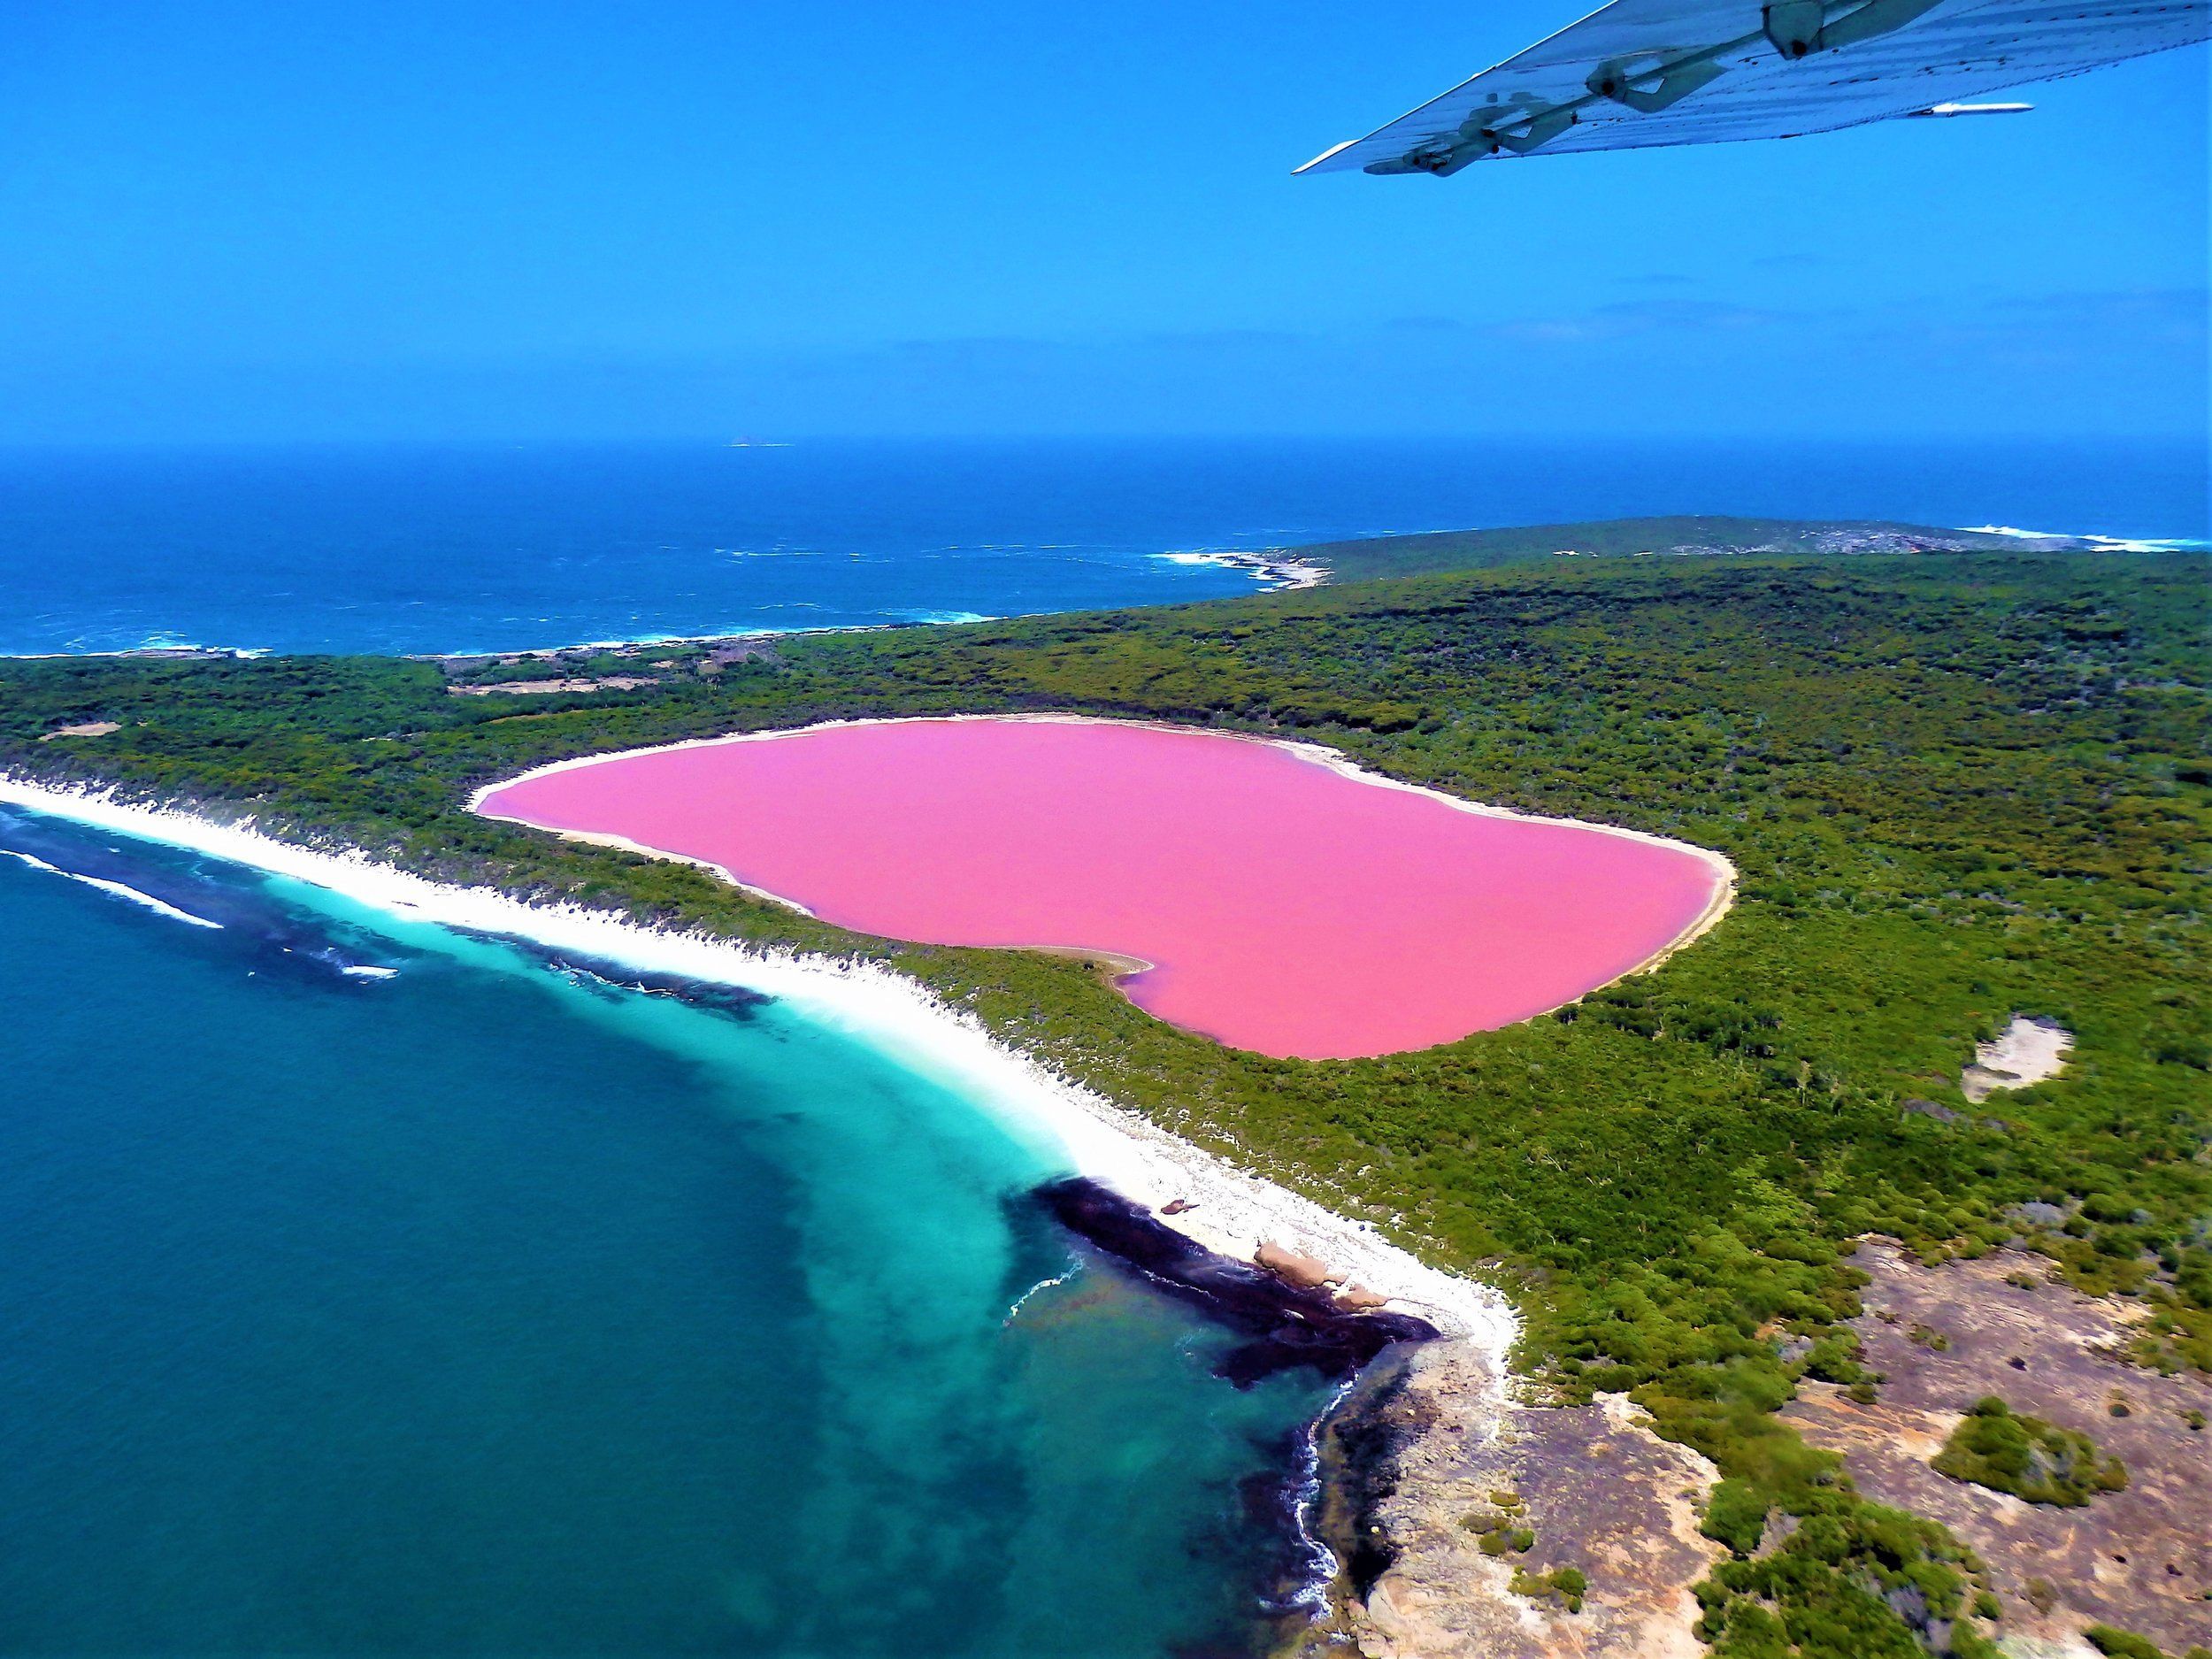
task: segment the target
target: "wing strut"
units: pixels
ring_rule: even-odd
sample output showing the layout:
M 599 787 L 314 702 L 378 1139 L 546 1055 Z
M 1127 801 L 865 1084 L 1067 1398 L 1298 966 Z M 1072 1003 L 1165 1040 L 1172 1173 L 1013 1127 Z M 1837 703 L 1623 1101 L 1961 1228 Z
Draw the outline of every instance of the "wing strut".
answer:
M 1479 159 L 1801 135 L 1919 114 L 1962 112 L 1975 96 L 2203 41 L 2212 35 L 2211 0 L 1609 0 L 1586 17 L 1363 138 L 1334 149 L 1297 170 L 1448 176 Z
M 1589 77 L 1587 95 L 1552 105 L 1485 106 L 1463 123 L 1455 142 L 1419 147 L 1396 160 L 1369 164 L 1370 173 L 1422 172 L 1445 177 L 1502 150 L 1528 155 L 1577 124 L 1580 111 L 1602 99 L 1640 113 L 1658 113 L 1707 86 L 1726 71 L 1719 59 L 1765 37 L 1785 58 L 1793 60 L 1871 39 L 1904 27 L 1936 6 L 1942 0 L 1867 0 L 1830 21 L 1827 0 L 1774 0 L 1762 10 L 1763 28 L 1642 69 L 1630 70 L 1619 60 L 1601 66 Z

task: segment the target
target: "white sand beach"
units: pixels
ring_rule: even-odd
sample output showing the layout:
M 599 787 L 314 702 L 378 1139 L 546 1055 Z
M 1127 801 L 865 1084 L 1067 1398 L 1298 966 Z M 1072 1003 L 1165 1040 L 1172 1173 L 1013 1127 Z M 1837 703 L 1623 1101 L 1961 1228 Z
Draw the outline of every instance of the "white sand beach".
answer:
M 994 1040 L 976 1020 L 891 969 L 650 928 L 583 906 L 533 904 L 494 889 L 441 884 L 346 849 L 315 849 L 194 812 L 0 777 L 0 801 L 121 833 L 209 854 L 311 884 L 407 919 L 520 938 L 652 972 L 756 989 L 965 1094 L 1024 1139 L 1058 1148 L 1071 1172 L 1087 1175 L 1156 1210 L 1179 1199 L 1184 1207 L 1165 1221 L 1215 1252 L 1248 1261 L 1263 1240 L 1315 1258 L 1484 1353 L 1489 1374 L 1501 1379 L 1518 1325 L 1508 1301 L 1493 1288 L 1432 1267 L 1388 1240 L 1371 1224 L 1345 1217 L 1267 1178 L 1181 1140 Z

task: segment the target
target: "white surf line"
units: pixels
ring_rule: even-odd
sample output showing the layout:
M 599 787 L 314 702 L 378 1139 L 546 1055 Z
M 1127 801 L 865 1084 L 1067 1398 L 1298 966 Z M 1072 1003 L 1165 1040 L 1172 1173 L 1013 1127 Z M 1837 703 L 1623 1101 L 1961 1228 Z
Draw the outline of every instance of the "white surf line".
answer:
M 487 810 L 489 797 L 506 788 L 537 779 L 616 761 L 684 750 L 776 741 L 838 729 L 897 725 L 1007 722 L 1115 726 L 1233 740 L 1274 747 L 1359 783 L 1421 796 L 1468 814 L 1617 837 L 1694 857 L 1715 877 L 1709 903 L 1672 940 L 1607 985 L 1650 971 L 1716 926 L 1735 902 L 1739 873 L 1732 860 L 1712 849 L 1652 833 L 1568 818 L 1539 815 L 1471 800 L 1368 770 L 1347 753 L 1325 744 L 1169 722 L 1048 711 L 833 719 L 805 726 L 726 734 L 584 756 L 549 763 L 478 788 L 469 796 L 468 808 L 480 816 L 588 843 L 611 847 L 651 857 L 693 864 L 764 901 L 810 917 L 812 912 L 793 899 L 752 885 L 720 864 L 658 848 L 613 833 L 551 829 L 523 817 Z M 1050 946 L 1035 948 L 1111 956 L 1101 948 Z
M 895 622 L 767 626 L 698 634 L 657 634 L 531 647 L 409 652 L 402 654 L 403 660 L 429 662 L 459 658 L 553 657 L 588 651 L 617 651 L 666 646 L 709 646 L 758 641 L 768 641 L 788 640 L 798 636 L 887 631 L 903 626 Z
M 109 791 L 55 787 L 0 774 L 0 801 L 128 835 L 196 850 L 311 885 L 406 919 L 511 937 L 655 972 L 758 990 L 972 1100 L 1031 1145 L 1046 1138 L 1071 1168 L 1155 1210 L 1178 1198 L 1190 1207 L 1162 1220 L 1216 1253 L 1248 1262 L 1263 1240 L 1316 1257 L 1452 1336 L 1479 1347 L 1498 1378 L 1519 1329 L 1510 1305 L 1497 1290 L 1433 1267 L 1390 1242 L 1370 1223 L 1352 1219 L 1181 1139 L 995 1039 L 972 1014 L 943 1002 L 908 976 L 884 966 L 653 928 L 578 904 L 534 904 L 495 889 L 442 884 L 373 859 L 358 849 L 322 850 L 174 808 L 128 803 Z
M 1197 550 L 1159 552 L 1148 556 L 1157 561 L 1189 566 L 1210 565 L 1240 571 L 1261 584 L 1262 592 L 1282 592 L 1303 590 L 1325 585 L 1332 573 L 1328 566 L 1294 557 L 1288 549 L 1263 552 L 1248 553 L 1228 550 L 1206 551 Z
M 97 888 L 176 920 L 204 928 L 220 930 L 224 925 L 188 912 L 123 883 L 64 869 L 29 854 L 9 849 L 0 849 L 0 852 L 31 866 Z
M 2115 552 L 2175 552 L 2206 547 L 2205 541 L 2191 538 L 2116 537 L 2096 533 L 2047 532 L 1992 524 L 1962 527 L 1962 533 L 1995 535 L 2024 540 L 2063 541 L 2088 543 L 2094 550 Z

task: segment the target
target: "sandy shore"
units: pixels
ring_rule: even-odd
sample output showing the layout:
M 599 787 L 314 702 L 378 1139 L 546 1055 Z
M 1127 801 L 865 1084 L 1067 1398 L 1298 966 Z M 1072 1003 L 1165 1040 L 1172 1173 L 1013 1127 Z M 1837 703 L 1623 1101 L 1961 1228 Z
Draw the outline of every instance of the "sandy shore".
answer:
M 1186 1207 L 1164 1220 L 1209 1249 L 1245 1261 L 1266 1240 L 1318 1259 L 1484 1354 L 1487 1373 L 1499 1378 L 1518 1327 L 1509 1305 L 1495 1290 L 1432 1267 L 1385 1239 L 1371 1225 L 1342 1217 L 1264 1177 L 1186 1142 L 994 1040 L 979 1022 L 889 968 L 651 928 L 580 906 L 534 904 L 488 887 L 466 888 L 433 881 L 348 849 L 315 849 L 186 810 L 127 803 L 103 792 L 65 790 L 0 775 L 0 802 L 219 856 L 310 884 L 403 918 L 519 938 L 656 972 L 758 990 L 965 1094 L 1028 1144 L 1156 1211 L 1179 1199 Z
M 1519 1327 L 1510 1305 L 1497 1290 L 1435 1268 L 1387 1240 L 1370 1224 L 1342 1217 L 1267 1177 L 1185 1141 L 991 1037 L 980 1023 L 894 969 L 649 927 L 581 906 L 532 903 L 497 890 L 441 884 L 342 848 L 314 848 L 183 810 L 131 803 L 98 792 L 63 790 L 0 776 L 0 801 L 216 856 L 316 886 L 401 918 L 513 937 L 657 973 L 756 989 L 963 1094 L 1028 1146 L 1149 1209 L 1164 1224 L 1220 1256 L 1249 1262 L 1263 1242 L 1314 1258 L 1445 1333 L 1410 1362 L 1425 1406 L 1415 1421 L 1394 1426 L 1386 1411 L 1375 1420 L 1393 1445 L 1379 1466 L 1397 1496 L 1363 1517 L 1400 1560 L 1366 1605 L 1342 1578 L 1314 1632 L 1392 1659 L 1457 1659 L 1479 1631 L 1564 1636 L 1505 1587 L 1456 1522 L 1473 1469 L 1493 1480 L 1548 1416 L 1514 1402 L 1507 1363 Z M 1663 1652 L 1688 1629 L 1680 1587 L 1647 1563 L 1624 1578 L 1654 1577 L 1650 1605 L 1594 1603 L 1590 1614 L 1635 1651 Z M 1641 972 L 1711 927 L 1730 907 L 1737 872 L 1718 853 L 1660 836 L 1571 819 L 1532 818 L 1687 851 L 1714 872 L 1713 900 L 1684 933 L 1635 971 Z M 1371 785 L 1431 795 L 1463 812 L 1533 818 L 1374 774 L 1328 747 L 1224 733 L 1276 746 Z M 1314 1464 L 1303 1502 L 1310 1528 L 1344 1503 L 1343 1479 Z M 1655 1464 L 1654 1481 L 1680 1478 L 1646 1432 L 1622 1445 Z M 772 741 L 780 732 L 695 741 L 694 745 Z M 1532 1466 L 1513 1473 L 1532 1492 L 1547 1488 Z M 613 757 L 594 755 L 538 770 L 565 770 Z M 1048 714 L 1012 718 L 1070 722 L 1092 717 Z M 1333 1413 L 1325 1433 L 1340 1434 L 1346 1418 Z

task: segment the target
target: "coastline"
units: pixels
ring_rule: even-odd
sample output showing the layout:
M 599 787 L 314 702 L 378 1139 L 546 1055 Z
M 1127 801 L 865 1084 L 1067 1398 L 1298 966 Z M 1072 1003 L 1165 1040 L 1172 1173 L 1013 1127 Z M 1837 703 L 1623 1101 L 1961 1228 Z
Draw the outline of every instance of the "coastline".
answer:
M 1333 578 L 1330 567 L 1318 562 L 1296 557 L 1296 549 L 1278 548 L 1250 553 L 1233 551 L 1179 551 L 1157 553 L 1151 557 L 1165 562 L 1185 565 L 1207 565 L 1244 572 L 1262 584 L 1261 592 L 1298 591 L 1325 585 Z
M 583 906 L 535 904 L 495 889 L 439 883 L 348 849 L 318 849 L 175 807 L 129 803 L 110 791 L 61 788 L 0 773 L 0 803 L 219 857 L 316 887 L 407 919 L 534 941 L 641 970 L 761 992 L 961 1093 L 1033 1147 L 1056 1151 L 1069 1172 L 1089 1177 L 1156 1213 L 1180 1200 L 1183 1208 L 1159 1219 L 1213 1254 L 1248 1263 L 1263 1241 L 1315 1257 L 1385 1297 L 1387 1309 L 1428 1320 L 1448 1340 L 1470 1342 L 1489 1356 L 1500 1379 L 1518 1325 L 1509 1302 L 1497 1290 L 1432 1267 L 1384 1238 L 1372 1224 L 1352 1219 L 1162 1129 L 991 1036 L 979 1022 L 892 968 L 654 928 Z
M 509 648 L 460 648 L 388 652 L 406 660 L 426 662 L 480 658 L 546 659 L 579 652 L 629 651 L 664 646 L 703 646 L 925 626 L 949 626 L 1071 612 L 1050 611 L 999 613 L 948 613 L 895 620 L 714 630 L 699 634 L 667 633 Z M 1142 557 L 1183 565 L 1210 565 L 1242 572 L 1255 580 L 1255 595 L 1308 590 L 1334 583 L 1335 571 L 1294 545 L 1250 552 L 1201 549 L 1156 551 Z M 2047 532 L 1990 524 L 1960 527 L 1960 533 L 2007 537 L 2030 549 L 2147 554 L 2206 551 L 2212 544 L 2199 537 L 2115 536 L 2100 533 Z M 234 646 L 165 638 L 157 632 L 139 645 L 87 651 L 53 650 L 0 651 L 0 660 L 17 661 L 188 658 L 251 659 L 293 653 L 262 646 Z M 1355 535 L 1348 540 L 1382 541 L 1454 532 L 1432 529 L 1391 531 Z M 388 654 L 382 648 L 365 648 L 357 654 Z M 1191 603 L 1169 599 L 1148 603 Z
M 57 787 L 0 772 L 0 803 L 219 858 L 323 889 L 401 918 L 528 941 L 640 971 L 765 995 L 960 1094 L 1025 1145 L 1060 1160 L 1070 1176 L 1126 1203 L 1143 1226 L 1186 1241 L 1217 1269 L 1271 1284 L 1274 1277 L 1250 1266 L 1264 1245 L 1325 1263 L 1335 1282 L 1371 1292 L 1380 1305 L 1343 1303 L 1349 1323 L 1397 1332 L 1375 1363 L 1394 1368 L 1408 1352 L 1451 1377 L 1451 1436 L 1495 1442 L 1514 1410 L 1509 1358 L 1521 1330 L 1510 1302 L 1494 1287 L 1433 1267 L 1385 1238 L 1372 1223 L 1352 1219 L 1118 1106 L 991 1035 L 972 1014 L 946 1003 L 896 969 L 654 928 L 584 906 L 535 904 L 495 889 L 444 884 L 373 859 L 357 849 L 313 847 L 174 806 L 126 802 L 111 790 Z M 1325 1628 L 1367 1627 L 1346 1540 L 1327 1526 L 1327 1516 L 1347 1512 L 1346 1493 L 1398 1485 L 1402 1456 L 1420 1448 L 1390 1432 L 1373 1436 L 1366 1460 L 1322 1455 L 1363 1401 L 1354 1377 L 1307 1431 L 1290 1491 L 1288 1516 L 1312 1572 L 1285 1617 L 1314 1622 L 1278 1632 L 1295 1647 Z M 1139 1257 L 1121 1257 L 1123 1266 L 1176 1292 Z M 1383 1536 L 1382 1517 L 1356 1499 L 1349 1505 Z M 1495 1601 L 1494 1587 L 1469 1583 L 1468 1594 Z M 1400 1646 L 1396 1659 L 1416 1659 L 1420 1649 Z
M 1339 1214 L 1245 1165 L 1183 1140 L 993 1036 L 978 1019 L 891 966 L 673 932 L 574 904 L 533 902 L 495 889 L 442 883 L 376 860 L 357 849 L 305 844 L 187 808 L 128 802 L 113 791 L 36 784 L 0 772 L 0 802 L 211 855 L 315 886 L 398 917 L 534 942 L 642 972 L 765 994 L 955 1091 L 1067 1171 L 1129 1204 L 1144 1223 L 1249 1276 L 1263 1245 L 1325 1264 L 1348 1313 L 1369 1308 L 1404 1333 L 1379 1352 L 1354 1357 L 1355 1371 L 1304 1438 L 1288 1515 L 1313 1570 L 1294 1603 L 1314 1624 L 1279 1632 L 1299 1652 L 1317 1640 L 1406 1659 L 1459 1655 L 1457 1621 L 1410 1615 L 1408 1585 L 1495 1624 L 1525 1618 L 1522 1601 L 1452 1519 L 1464 1494 L 1466 1456 L 1506 1457 L 1538 1419 L 1510 1383 L 1509 1357 L 1520 1328 L 1509 1302 L 1497 1289 L 1434 1268 L 1384 1238 L 1373 1224 Z M 1672 941 L 1617 978 L 1648 971 L 1714 926 L 1732 904 L 1737 871 L 1721 853 L 1645 831 L 1516 811 L 1381 775 L 1327 745 L 1150 720 L 1109 720 L 1070 711 L 926 718 L 1117 724 L 1266 742 L 1354 780 L 1431 796 L 1458 810 L 1619 836 L 1695 856 L 1713 876 L 1709 903 Z M 518 774 L 526 777 L 660 749 L 749 741 L 873 721 L 832 721 L 572 757 Z M 804 910 L 703 860 L 681 860 L 801 914 Z M 672 856 L 614 837 L 580 834 L 572 838 L 664 859 Z M 1176 1294 L 1142 1259 L 1107 1248 L 1125 1266 Z M 474 812 L 511 777 L 471 792 Z
M 1698 1517 L 1718 1474 L 1702 1457 L 1662 1440 L 1647 1417 L 1620 1397 L 1569 1411 L 1545 1411 L 1516 1396 L 1506 1366 L 1507 1348 L 1448 1332 L 1444 1340 L 1403 1342 L 1365 1356 L 1313 1425 L 1303 1446 L 1294 1522 L 1315 1562 L 1315 1578 L 1299 1602 L 1314 1623 L 1287 1634 L 1280 1659 L 1313 1659 L 1345 1652 L 1406 1659 L 1545 1658 L 1570 1651 L 1650 1659 L 1693 1659 L 1699 1607 L 1688 1586 L 1704 1576 L 1717 1548 L 1699 1532 Z M 1328 745 L 1151 720 L 1117 720 L 1069 712 L 920 717 L 926 719 L 1117 724 L 1266 742 L 1352 780 L 1427 795 L 1457 810 L 1617 836 L 1694 856 L 1712 878 L 1707 903 L 1671 941 L 1606 984 L 1653 970 L 1716 926 L 1733 905 L 1739 878 L 1733 862 L 1717 850 L 1648 832 L 1517 811 L 1381 775 Z M 1494 1559 L 1463 1522 L 1501 1488 L 1519 1490 L 1544 1511 L 1554 1541 L 1579 1540 L 1610 1569 L 1585 1619 L 1528 1589 L 1512 1564 Z M 902 723 L 878 719 L 833 721 L 624 750 L 626 756 L 773 739 L 829 727 Z M 557 761 L 472 792 L 470 810 L 513 823 L 485 807 L 490 795 L 520 779 L 593 764 L 611 755 Z M 1606 1500 L 1583 1477 L 1594 1457 L 1617 1470 L 1617 1484 Z M 802 908 L 709 864 L 718 876 L 772 901 Z M 1151 1220 L 1202 1239 L 1204 1231 L 1163 1214 Z M 584 835 L 655 856 L 672 856 L 616 838 Z M 1248 1248 L 1218 1249 L 1218 1254 L 1249 1262 Z M 1057 951 L 1097 960 L 1103 952 Z
M 399 651 L 373 647 L 341 654 L 389 655 L 406 661 L 437 664 L 459 661 L 547 660 L 583 653 L 626 653 L 664 647 L 710 647 L 842 634 L 968 626 L 1044 616 L 1081 614 L 1078 610 L 1002 612 L 946 611 L 876 621 L 742 627 L 692 634 L 667 633 L 506 648 L 460 648 Z M 231 646 L 182 640 L 164 640 L 157 634 L 140 644 L 86 651 L 56 650 L 0 652 L 0 661 L 196 658 L 252 660 L 272 656 L 325 654 L 319 651 L 293 651 L 262 646 Z M 1327 567 L 1293 557 L 1279 549 L 1268 554 L 1156 552 L 1144 557 L 1180 565 L 1207 565 L 1240 571 L 1254 578 L 1254 595 L 1324 586 L 1332 577 Z M 1170 599 L 1139 603 L 1139 608 L 1203 601 Z

